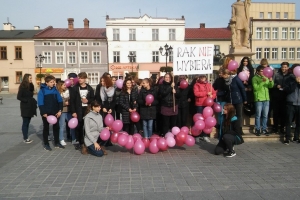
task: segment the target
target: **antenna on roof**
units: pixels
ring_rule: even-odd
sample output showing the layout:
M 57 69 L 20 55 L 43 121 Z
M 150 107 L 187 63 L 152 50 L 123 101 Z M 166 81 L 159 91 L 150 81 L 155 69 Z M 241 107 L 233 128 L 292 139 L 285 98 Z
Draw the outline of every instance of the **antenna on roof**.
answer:
M 157 6 L 156 8 L 156 18 L 157 16 Z
M 139 9 L 139 12 L 141 18 L 141 9 Z
M 7 17 L 7 21 L 9 24 L 9 17 Z

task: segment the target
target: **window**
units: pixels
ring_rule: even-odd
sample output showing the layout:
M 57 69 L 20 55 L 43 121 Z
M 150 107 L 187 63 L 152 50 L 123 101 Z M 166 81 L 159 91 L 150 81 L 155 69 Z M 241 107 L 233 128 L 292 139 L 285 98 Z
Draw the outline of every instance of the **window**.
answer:
M 75 64 L 76 62 L 76 52 L 68 52 L 68 63 L 71 64 Z
M 269 38 L 270 40 L 270 28 L 265 28 L 264 33 L 264 39 L 268 40 Z
M 22 82 L 22 71 L 16 71 L 16 83 L 19 84 Z
M 68 42 L 68 46 L 75 46 L 75 42 Z
M 52 44 L 49 42 L 43 42 L 43 46 L 50 46 Z
M 169 62 L 173 62 L 173 51 L 171 51 L 169 57 Z
M 64 62 L 64 52 L 62 51 L 58 51 L 60 52 L 56 52 L 56 63 L 59 64 L 63 64 Z
M 169 29 L 169 40 L 172 41 L 176 40 L 176 33 L 175 29 Z
M 220 52 L 220 45 L 214 45 L 214 54 L 215 56 L 219 54 Z
M 87 64 L 88 62 L 88 52 L 80 52 L 81 54 L 81 63 L 83 64 Z
M 114 51 L 113 54 L 113 62 L 120 62 L 120 52 L 118 51 Z
M 295 39 L 295 28 L 290 28 L 290 39 L 293 40 Z
M 284 19 L 288 19 L 288 12 L 284 12 Z
M 80 45 L 83 46 L 87 46 L 89 44 L 86 42 L 81 42 Z
M 272 31 L 272 39 L 278 39 L 278 28 L 273 28 Z
M 297 48 L 297 58 L 299 61 L 300 57 L 300 48 Z
M 129 57 L 129 62 L 136 62 L 136 51 L 129 51 L 129 54 L 127 55 L 135 55 L 135 57 Z
M 159 40 L 159 29 L 152 29 L 152 40 L 155 41 Z
M 119 29 L 113 29 L 113 40 L 115 41 L 119 41 L 120 40 L 120 36 L 119 38 L 120 34 Z
M 287 57 L 287 48 L 282 48 L 281 53 L 281 59 L 286 59 Z
M 63 46 L 63 42 L 56 42 L 56 44 L 55 42 L 56 46 Z
M 272 58 L 273 60 L 277 60 L 278 58 L 278 48 L 272 48 Z
M 289 59 L 295 59 L 295 48 L 289 48 Z
M 129 40 L 134 41 L 136 40 L 136 29 L 129 29 Z
M 289 29 L 285 28 L 282 28 L 282 39 L 287 39 L 287 30 Z
M 272 12 L 268 12 L 268 19 L 272 19 Z
M 270 48 L 264 48 L 264 58 L 269 59 L 270 59 Z
M 157 51 L 153 51 L 152 54 L 152 62 L 159 62 L 159 52 Z
M 262 19 L 264 19 L 264 13 L 262 12 L 259 13 L 259 18 Z
M 262 28 L 258 27 L 256 30 L 256 39 L 262 39 Z
M 258 60 L 262 59 L 262 48 L 256 48 L 256 59 Z
M 276 19 L 280 19 L 280 12 L 276 12 Z
M 93 46 L 100 46 L 100 42 L 93 42 Z
M 88 83 L 91 85 L 98 85 L 100 80 L 100 77 L 98 72 L 94 72 L 96 73 L 87 73 L 88 79 Z
M 101 52 L 93 52 L 93 63 L 100 63 L 101 62 L 100 53 Z
M 297 34 L 297 38 L 300 39 L 300 28 L 298 28 Z
M 0 59 L 7 59 L 7 47 L 5 46 L 1 46 L 0 49 Z
M 51 64 L 52 63 L 52 59 L 51 52 L 43 52 L 43 56 L 45 57 L 43 61 L 44 64 Z
M 22 47 L 20 46 L 15 46 L 15 59 L 22 59 Z

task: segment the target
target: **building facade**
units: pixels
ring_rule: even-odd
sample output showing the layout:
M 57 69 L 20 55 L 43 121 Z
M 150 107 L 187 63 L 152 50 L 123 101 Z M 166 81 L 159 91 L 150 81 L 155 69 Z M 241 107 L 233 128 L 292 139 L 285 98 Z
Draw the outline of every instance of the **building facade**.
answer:
M 27 73 L 32 74 L 33 80 L 34 82 L 35 80 L 34 72 L 35 68 L 34 40 L 33 39 L 34 35 L 42 30 L 18 30 L 10 23 L 3 23 L 3 30 L 0 30 L 0 64 L 1 68 L 0 77 L 0 93 L 17 93 L 19 86 L 22 81 L 22 77 Z M 35 28 L 38 29 L 38 27 Z
M 129 72 L 138 72 L 140 78 L 148 77 L 151 75 L 160 75 L 160 68 L 166 66 L 166 56 L 161 55 L 159 49 L 167 44 L 169 46 L 173 46 L 177 44 L 184 45 L 185 25 L 185 21 L 184 17 L 178 19 L 158 18 L 153 18 L 147 15 L 135 18 L 130 18 L 126 17 L 121 19 L 106 18 L 106 31 L 108 42 L 109 68 L 110 73 L 115 76 L 123 76 Z M 167 57 L 167 66 L 173 67 L 173 58 L 172 55 Z M 136 55 L 134 59 L 130 60 L 128 56 L 131 54 Z M 162 54 L 164 54 L 163 50 Z
M 35 52 L 36 56 L 41 55 L 45 57 L 42 63 L 36 62 L 36 69 L 35 73 L 39 75 L 40 71 L 44 74 L 50 74 L 55 76 L 57 80 L 65 80 L 68 74 L 72 72 L 76 73 L 85 72 L 88 74 L 88 83 L 94 87 L 98 84 L 103 73 L 108 71 L 107 42 L 104 28 L 89 28 L 89 23 L 88 19 L 84 19 L 84 28 L 74 28 L 74 18 L 68 18 L 68 28 L 53 28 L 51 25 L 38 34 L 35 35 L 34 40 Z

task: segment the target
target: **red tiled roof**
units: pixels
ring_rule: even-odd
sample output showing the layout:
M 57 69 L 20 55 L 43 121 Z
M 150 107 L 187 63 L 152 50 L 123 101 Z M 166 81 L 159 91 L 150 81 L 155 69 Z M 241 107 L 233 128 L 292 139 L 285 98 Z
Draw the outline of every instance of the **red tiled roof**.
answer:
M 188 40 L 198 39 L 201 40 L 217 39 L 222 40 L 230 40 L 232 35 L 231 32 L 232 31 L 228 28 L 186 28 L 185 31 L 185 39 Z
M 104 28 L 74 28 L 74 30 L 69 30 L 66 28 L 54 28 L 51 26 L 49 26 L 42 31 L 35 35 L 34 38 L 39 39 L 37 38 L 50 39 L 56 39 L 54 38 L 61 39 L 106 39 L 106 29 Z

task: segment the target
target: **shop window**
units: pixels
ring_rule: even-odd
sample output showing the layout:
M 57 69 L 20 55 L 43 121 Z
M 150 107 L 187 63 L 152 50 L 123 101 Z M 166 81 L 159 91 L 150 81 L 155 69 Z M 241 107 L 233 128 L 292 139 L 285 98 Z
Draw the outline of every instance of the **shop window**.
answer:
M 20 84 L 22 81 L 22 71 L 16 71 L 16 83 Z

